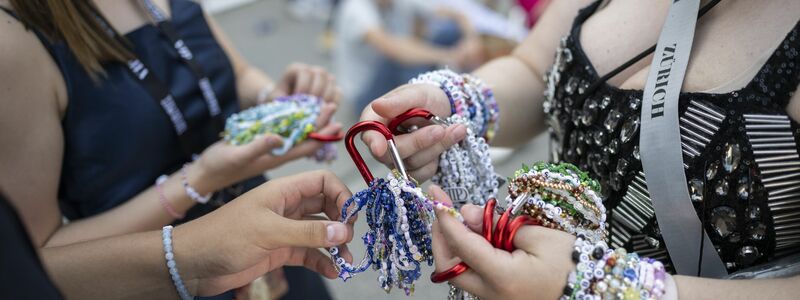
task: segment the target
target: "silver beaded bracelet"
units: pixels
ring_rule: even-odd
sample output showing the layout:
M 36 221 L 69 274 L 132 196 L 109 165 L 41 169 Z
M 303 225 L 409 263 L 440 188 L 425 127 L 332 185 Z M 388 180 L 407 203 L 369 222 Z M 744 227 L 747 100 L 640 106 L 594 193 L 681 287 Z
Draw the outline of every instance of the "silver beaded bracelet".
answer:
M 184 284 L 179 274 L 176 262 L 174 258 L 171 233 L 174 226 L 168 225 L 162 228 L 163 247 L 165 252 L 166 265 L 167 265 L 169 273 L 176 288 L 178 294 L 182 300 L 192 300 L 193 296 L 189 293 Z
M 185 164 L 181 170 L 182 182 L 185 191 L 190 198 L 196 202 L 202 204 L 206 204 L 210 200 L 213 195 L 213 192 L 206 195 L 202 195 L 197 192 L 188 182 L 186 169 L 189 164 Z

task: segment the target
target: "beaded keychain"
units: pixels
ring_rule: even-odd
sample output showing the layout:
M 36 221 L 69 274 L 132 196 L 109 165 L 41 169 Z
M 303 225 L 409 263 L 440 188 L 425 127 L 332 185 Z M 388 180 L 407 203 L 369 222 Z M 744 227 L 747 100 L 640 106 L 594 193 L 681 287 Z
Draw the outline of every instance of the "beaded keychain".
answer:
M 341 278 L 346 281 L 354 275 L 363 272 L 371 266 L 380 273 L 378 282 L 387 293 L 394 287 L 403 289 L 408 296 L 414 289 L 414 283 L 421 275 L 421 266 L 422 262 L 432 265 L 433 261 L 431 246 L 431 227 L 435 218 L 434 207 L 445 208 L 445 204 L 431 200 L 420 188 L 416 182 L 407 175 L 390 131 L 381 123 L 373 121 L 364 121 L 353 126 L 345 136 L 346 148 L 369 187 L 356 193 L 344 203 L 341 214 L 341 222 L 346 223 L 364 209 L 369 230 L 362 238 L 368 254 L 356 265 L 349 263 L 340 255 L 339 247 L 331 247 L 329 251 Z M 386 138 L 396 168 L 385 178 L 374 178 L 355 147 L 354 137 L 360 133 L 369 130 L 376 130 Z M 460 215 L 450 207 L 449 212 L 460 219 Z
M 279 135 L 283 140 L 282 148 L 276 148 L 271 152 L 275 155 L 283 155 L 295 145 L 307 139 L 312 139 L 325 142 L 324 146 L 315 153 L 314 158 L 319 162 L 328 162 L 334 160 L 336 156 L 335 147 L 330 142 L 341 140 L 341 136 L 323 136 L 315 133 L 315 122 L 320 113 L 322 101 L 319 97 L 303 94 L 295 94 L 290 96 L 278 97 L 271 102 L 259 105 L 232 115 L 227 119 L 223 135 L 225 140 L 234 145 L 243 145 L 249 143 L 258 136 L 269 133 Z

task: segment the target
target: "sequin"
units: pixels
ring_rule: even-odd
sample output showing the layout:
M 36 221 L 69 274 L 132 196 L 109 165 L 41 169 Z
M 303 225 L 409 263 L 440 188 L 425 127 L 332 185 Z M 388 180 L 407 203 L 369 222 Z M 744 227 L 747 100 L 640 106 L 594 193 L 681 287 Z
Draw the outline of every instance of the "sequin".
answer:
M 738 232 L 734 232 L 728 237 L 728 241 L 732 243 L 739 243 L 741 240 L 741 236 Z
M 637 160 L 640 160 L 640 150 L 639 145 L 635 145 L 632 152 L 632 156 Z
M 604 95 L 599 105 L 600 109 L 604 109 L 608 107 L 611 102 L 611 96 L 607 95 Z
M 720 237 L 725 238 L 729 236 L 735 229 L 736 225 L 736 213 L 734 209 L 730 207 L 726 206 L 720 206 L 715 208 L 711 212 L 711 225 L 714 230 Z
M 625 175 L 626 172 L 629 164 L 627 160 L 623 159 L 619 159 L 616 168 L 616 173 L 620 175 Z
M 641 99 L 637 97 L 636 98 L 632 98 L 630 102 L 628 104 L 629 108 L 633 111 L 638 111 L 640 107 L 641 103 Z
M 590 83 L 589 82 L 584 80 L 581 80 L 581 82 L 578 88 L 578 94 L 584 94 L 587 88 L 588 90 Z
M 748 218 L 752 220 L 756 220 L 760 218 L 761 214 L 760 209 L 757 205 L 750 205 L 747 210 L 748 216 Z
M 750 223 L 747 227 L 747 234 L 749 239 L 756 241 L 762 240 L 765 237 L 766 233 L 766 227 L 763 223 L 759 222 L 753 222 L 755 223 Z
M 704 182 L 701 180 L 697 179 L 693 179 L 689 181 L 689 191 L 690 197 L 693 202 L 702 202 L 703 200 Z
M 742 200 L 747 200 L 749 196 L 749 185 L 745 183 L 740 183 L 737 188 L 737 196 Z
M 620 145 L 620 144 L 619 140 L 615 139 L 613 139 L 609 144 L 607 148 L 609 153 L 613 155 L 614 154 L 615 154 L 619 151 Z
M 614 109 L 612 109 L 608 114 L 604 122 L 604 126 L 607 131 L 612 132 L 615 130 L 623 116 L 620 112 Z
M 638 114 L 634 116 L 634 117 L 626 121 L 622 126 L 620 133 L 621 142 L 626 143 L 631 140 L 636 132 L 638 131 L 640 122 Z
M 732 144 L 728 143 L 730 144 L 726 144 L 723 154 L 722 166 L 726 172 L 730 173 L 735 170 L 738 166 L 740 162 L 741 158 L 741 153 L 740 148 L 738 144 Z
M 737 262 L 742 265 L 747 266 L 751 265 L 760 255 L 759 251 L 756 247 L 749 245 L 740 248 L 737 254 Z
M 718 162 L 714 162 L 710 164 L 709 164 L 705 172 L 706 180 L 710 180 L 714 178 L 718 172 L 719 167 L 719 163 Z
M 606 136 L 604 131 L 600 130 L 599 130 L 595 132 L 594 137 L 594 141 L 597 146 L 601 146 L 605 144 L 606 142 Z
M 718 182 L 715 188 L 715 191 L 717 195 L 721 196 L 725 196 L 728 194 L 729 188 L 729 184 L 726 179 L 725 181 L 724 179 Z
M 568 94 L 572 95 L 576 90 L 578 83 L 578 79 L 575 77 L 570 77 L 567 82 L 564 88 L 564 91 Z

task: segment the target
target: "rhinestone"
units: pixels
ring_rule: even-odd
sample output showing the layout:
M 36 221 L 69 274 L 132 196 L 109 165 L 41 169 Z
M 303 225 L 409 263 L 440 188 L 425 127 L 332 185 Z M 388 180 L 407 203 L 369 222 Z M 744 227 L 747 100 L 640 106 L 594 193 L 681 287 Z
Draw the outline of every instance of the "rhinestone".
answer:
M 709 180 L 713 179 L 716 175 L 718 172 L 719 167 L 719 163 L 718 162 L 714 162 L 710 164 L 706 170 L 706 179 Z
M 605 132 L 601 130 L 599 130 L 595 132 L 594 137 L 594 141 L 597 146 L 602 146 L 606 143 Z
M 577 87 L 578 83 L 578 79 L 575 77 L 570 77 L 567 82 L 564 88 L 565 92 L 571 95 L 572 94 L 574 93 Z
M 620 144 L 619 140 L 615 139 L 613 139 L 609 144 L 607 148 L 609 153 L 613 155 L 614 154 L 615 154 L 619 151 L 620 145 Z
M 725 149 L 723 155 L 722 165 L 725 171 L 729 173 L 735 170 L 738 166 L 740 162 L 741 158 L 741 153 L 740 148 L 738 144 L 732 144 L 728 143 L 730 144 L 726 144 Z
M 747 228 L 747 234 L 749 239 L 757 241 L 761 240 L 765 237 L 766 233 L 766 226 L 762 223 L 758 222 L 754 222 L 754 223 L 749 224 Z
M 636 132 L 638 131 L 640 122 L 638 115 L 628 120 L 623 124 L 620 132 L 620 136 L 622 143 L 626 143 L 631 140 Z
M 738 197 L 742 200 L 747 200 L 749 196 L 749 189 L 747 184 L 741 183 L 740 183 L 737 188 L 737 193 Z
M 566 63 L 568 63 L 572 61 L 573 60 L 573 56 L 571 50 L 568 48 L 564 48 L 562 54 L 563 52 L 563 58 Z
M 610 132 L 613 132 L 616 128 L 618 126 L 619 122 L 623 116 L 620 112 L 614 109 L 612 109 L 609 113 L 607 117 L 604 122 L 604 128 Z M 602 109 L 602 104 L 601 107 Z
M 605 166 L 603 163 L 603 159 L 602 159 L 600 154 L 595 154 L 597 155 L 594 155 L 592 160 L 591 163 L 593 169 L 596 174 L 601 174 L 605 173 Z
M 728 193 L 729 189 L 729 185 L 727 181 L 723 179 L 718 182 L 715 189 L 716 194 L 720 196 L 726 196 Z
M 594 99 L 587 99 L 583 106 L 583 110 L 581 116 L 581 121 L 585 126 L 591 125 L 598 113 L 597 104 Z
M 711 212 L 711 225 L 714 230 L 720 237 L 725 238 L 731 234 L 735 230 L 736 224 L 736 213 L 734 209 L 730 207 L 726 206 L 720 206 L 715 208 Z
M 647 236 L 645 239 L 646 242 L 653 248 L 658 248 L 660 245 L 660 241 L 657 239 L 653 237 Z
M 760 211 L 760 207 L 759 207 L 756 205 L 750 205 L 747 210 L 748 216 L 749 218 L 754 220 L 759 219 L 761 215 Z
M 624 159 L 619 159 L 619 160 L 616 167 L 616 173 L 620 175 L 625 175 L 628 165 L 628 161 Z
M 640 152 L 639 145 L 635 145 L 632 152 L 633 157 L 637 160 L 640 160 Z
M 749 245 L 741 247 L 737 253 L 737 261 L 740 265 L 749 266 L 761 255 L 756 247 Z
M 582 80 L 581 81 L 580 85 L 578 88 L 578 93 L 580 94 L 584 94 L 586 90 L 587 89 L 588 89 L 590 85 L 588 81 Z
M 703 200 L 703 193 L 704 183 L 702 180 L 696 179 L 692 179 L 689 183 L 689 187 L 690 197 L 693 202 L 702 202 Z
M 640 107 L 641 103 L 641 99 L 639 98 L 633 98 L 629 103 L 629 108 L 634 111 L 637 111 Z
M 614 173 L 613 175 L 612 173 L 610 180 L 610 184 L 613 189 L 617 191 L 621 190 L 622 186 L 622 176 L 616 173 Z
M 611 97 L 608 95 L 604 95 L 599 105 L 601 109 L 605 109 L 611 102 Z

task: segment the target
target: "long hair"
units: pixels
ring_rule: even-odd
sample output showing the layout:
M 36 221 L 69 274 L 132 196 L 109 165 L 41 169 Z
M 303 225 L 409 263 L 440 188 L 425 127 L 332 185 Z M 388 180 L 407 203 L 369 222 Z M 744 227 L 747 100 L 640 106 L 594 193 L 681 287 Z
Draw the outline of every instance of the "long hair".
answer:
M 22 22 L 28 27 L 32 27 L 41 33 L 52 42 L 62 41 L 67 45 L 85 70 L 93 77 L 105 74 L 102 63 L 112 61 L 125 62 L 133 56 L 127 48 L 120 42 L 109 36 L 96 18 L 98 11 L 91 0 L 10 0 L 11 5 Z

